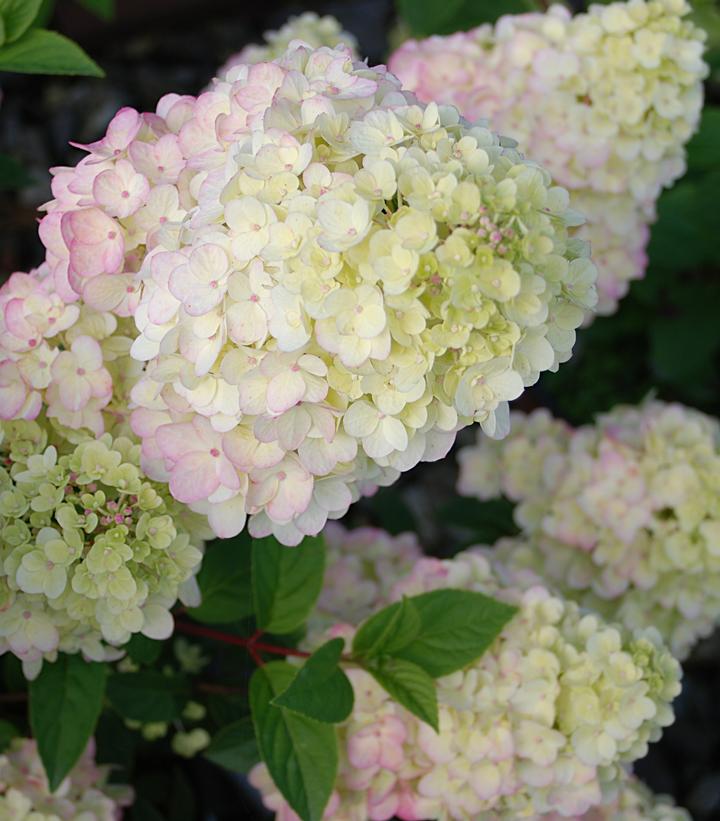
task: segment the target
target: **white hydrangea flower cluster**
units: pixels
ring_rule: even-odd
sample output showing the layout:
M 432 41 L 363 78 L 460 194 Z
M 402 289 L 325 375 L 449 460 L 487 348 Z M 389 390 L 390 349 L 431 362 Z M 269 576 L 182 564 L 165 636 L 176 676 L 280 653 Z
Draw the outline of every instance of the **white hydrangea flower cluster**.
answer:
M 237 66 L 199 98 L 166 96 L 152 115 L 123 109 L 76 169 L 58 169 L 40 230 L 55 291 L 68 303 L 80 300 L 95 311 L 135 317 L 136 337 L 129 352 L 145 368 L 131 390 L 133 430 L 143 442 L 143 468 L 152 479 L 167 481 L 174 498 L 207 515 L 218 536 L 237 534 L 250 514 L 253 535 L 273 533 L 287 545 L 320 531 L 328 518 L 340 518 L 357 495 L 393 481 L 420 461 L 442 458 L 459 428 L 476 421 L 495 436 L 507 431 L 507 402 L 571 355 L 576 329 L 595 300 L 595 271 L 583 242 L 568 240 L 567 225 L 575 221 L 565 190 L 551 186 L 549 176 L 481 125 L 469 126 L 454 109 L 420 105 L 386 70 L 353 62 L 347 50 L 294 45 L 276 62 Z
M 632 628 L 655 625 L 678 657 L 684 658 L 698 639 L 709 634 L 720 619 L 720 426 L 716 420 L 681 405 L 649 400 L 639 407 L 620 407 L 598 417 L 596 423 L 573 430 L 544 411 L 514 415 L 511 436 L 500 445 L 479 437 L 477 445 L 460 451 L 461 474 L 458 486 L 461 493 L 487 499 L 503 494 L 518 504 L 514 516 L 525 538 L 501 543 L 502 561 L 534 571 L 563 594 Z
M 328 522 L 322 533 L 326 547 L 326 565 L 323 588 L 312 617 L 326 628 L 331 624 L 340 620 L 358 624 L 374 612 L 380 602 L 387 601 L 392 586 L 401 577 L 410 571 L 423 554 L 416 535 L 410 532 L 393 536 L 379 528 L 367 527 L 348 529 L 336 522 Z
M 684 146 L 697 127 L 702 103 L 702 80 L 708 71 L 702 57 L 705 34 L 686 19 L 691 7 L 685 0 L 630 0 L 590 6 L 588 12 L 573 16 L 563 5 L 553 5 L 547 12 L 502 16 L 494 26 L 487 24 L 470 31 L 403 44 L 390 58 L 389 66 L 421 99 L 454 104 L 467 118 L 490 117 L 493 127 L 519 141 L 521 149 L 549 169 L 555 181 L 571 190 L 571 204 L 589 218 L 578 234 L 593 242 L 593 257 L 599 269 L 599 313 L 613 313 L 631 280 L 642 276 L 646 265 L 645 248 L 658 194 L 685 171 Z
M 446 587 L 479 591 L 519 606 L 519 612 L 480 660 L 466 669 L 438 680 L 439 734 L 403 709 L 364 670 L 348 670 L 356 696 L 352 716 L 338 728 L 341 754 L 339 776 L 324 818 L 336 821 L 385 821 L 395 816 L 406 821 L 429 819 L 511 819 L 535 817 L 554 812 L 564 816 L 581 816 L 591 808 L 614 798 L 617 779 L 623 777 L 622 765 L 645 755 L 648 742 L 655 740 L 673 719 L 670 703 L 680 690 L 680 668 L 653 630 L 628 634 L 621 628 L 605 624 L 597 615 L 583 615 L 577 604 L 560 599 L 538 584 L 525 589 L 509 580 L 509 570 L 492 568 L 489 555 L 473 550 L 448 561 L 420 559 L 409 574 L 394 585 L 390 600 Z M 251 774 L 251 782 L 262 791 L 265 802 L 284 821 L 296 818 L 273 785 L 264 765 L 258 765 Z M 355 628 L 341 623 L 328 632 L 351 639 Z
M 62 440 L 51 429 L 36 422 L 17 421 L 0 426 L 0 654 L 10 652 L 22 660 L 26 676 L 35 677 L 45 659 L 54 660 L 58 652 L 80 652 L 92 660 L 114 659 L 123 654 L 118 648 L 138 632 L 155 639 L 167 638 L 174 628 L 170 609 L 179 597 L 188 604 L 199 604 L 199 592 L 194 576 L 202 557 L 202 538 L 210 534 L 202 519 L 187 512 L 168 495 L 166 487 L 146 480 L 139 469 L 140 447 L 122 436 L 113 440 L 108 433 L 97 439 L 78 437 L 78 445 Z
M 232 55 L 218 71 L 217 77 L 224 77 L 229 70 L 240 64 L 253 64 L 273 60 L 281 56 L 292 42 L 298 40 L 314 48 L 325 46 L 334 47 L 342 44 L 349 49 L 354 57 L 358 56 L 358 45 L 355 36 L 343 29 L 338 20 L 330 15 L 319 16 L 316 12 L 307 11 L 297 16 L 291 16 L 280 29 L 264 32 L 265 43 L 261 45 L 253 44 L 247 46 L 236 54 Z
M 5 821 L 119 821 L 123 814 L 123 808 L 132 805 L 133 793 L 129 787 L 106 784 L 111 767 L 96 765 L 94 744 L 92 740 L 75 766 L 52 794 L 49 789 L 45 772 L 38 754 L 36 743 L 33 739 L 17 738 L 11 742 L 7 751 L 0 756 L 0 817 Z

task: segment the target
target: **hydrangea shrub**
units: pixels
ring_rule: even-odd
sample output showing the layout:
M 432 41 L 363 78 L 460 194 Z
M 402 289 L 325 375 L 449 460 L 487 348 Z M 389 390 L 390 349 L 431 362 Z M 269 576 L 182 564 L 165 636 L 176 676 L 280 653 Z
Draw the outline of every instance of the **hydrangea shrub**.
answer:
M 702 105 L 702 81 L 708 70 L 702 59 L 705 33 L 686 19 L 691 7 L 685 0 L 631 0 L 591 6 L 587 12 L 574 15 L 558 4 L 543 12 L 502 16 L 494 25 L 486 24 L 470 31 L 405 43 L 390 57 L 389 68 L 422 99 L 454 104 L 467 118 L 489 117 L 493 128 L 518 140 L 521 149 L 549 169 L 555 181 L 571 190 L 571 204 L 588 217 L 576 235 L 590 240 L 599 273 L 599 314 L 612 314 L 631 281 L 644 275 L 649 223 L 654 220 L 656 200 L 662 188 L 673 183 L 685 170 L 684 146 L 697 127 Z
M 39 227 L 46 260 L 0 287 L 0 650 L 9 717 L 0 724 L 0 815 L 18 821 L 119 819 L 133 795 L 108 784 L 112 768 L 95 764 L 94 734 L 102 760 L 156 742 L 184 760 L 198 755 L 249 778 L 280 821 L 563 818 L 683 821 L 690 816 L 636 782 L 629 769 L 673 719 L 671 703 L 680 690 L 679 656 L 717 620 L 718 426 L 698 412 L 658 403 L 616 410 L 577 432 L 542 411 L 510 420 L 508 403 L 571 356 L 576 331 L 597 302 L 594 257 L 600 268 L 600 311 L 607 314 L 642 268 L 658 191 L 679 176 L 701 102 L 702 34 L 688 22 L 684 0 L 630 0 L 571 17 L 565 9 L 502 18 L 496 26 L 404 46 L 391 60 L 401 77 L 358 61 L 356 41 L 334 19 L 307 13 L 232 58 L 199 96 L 167 94 L 152 113 L 122 108 L 76 167 L 52 169 L 52 197 Z M 461 450 L 461 491 L 487 499 L 502 492 L 514 500 L 522 536 L 442 560 L 425 557 L 416 536 L 327 522 L 420 462 L 444 458 L 460 429 L 476 421 L 483 431 L 476 447 Z M 9 31 L 22 8 L 0 3 L 0 23 Z M 154 814 L 143 795 L 132 814 Z
M 680 658 L 685 657 L 698 639 L 709 634 L 720 618 L 720 427 L 715 419 L 684 406 L 651 400 L 638 407 L 619 407 L 598 417 L 596 423 L 575 430 L 543 410 L 513 415 L 511 435 L 500 444 L 481 437 L 476 445 L 460 450 L 459 492 L 485 500 L 502 494 L 517 503 L 514 516 L 524 538 L 500 544 L 504 561 L 532 571 L 570 598 L 632 627 L 655 626 Z

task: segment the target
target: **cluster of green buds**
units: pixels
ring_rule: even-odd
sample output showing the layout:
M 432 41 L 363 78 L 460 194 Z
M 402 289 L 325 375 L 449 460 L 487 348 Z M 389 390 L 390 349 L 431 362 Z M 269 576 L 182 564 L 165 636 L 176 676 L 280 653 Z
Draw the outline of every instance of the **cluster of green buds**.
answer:
M 37 675 L 44 658 L 52 660 L 57 652 L 82 652 L 88 659 L 105 660 L 120 656 L 120 647 L 138 632 L 155 639 L 167 638 L 173 631 L 172 607 L 179 598 L 187 604 L 198 603 L 198 589 L 194 577 L 202 557 L 202 539 L 208 535 L 201 519 L 170 498 L 165 486 L 146 479 L 140 467 L 140 447 L 127 438 L 105 434 L 98 439 L 76 435 L 71 443 L 46 421 L 3 422 L 0 435 L 0 653 L 9 651 L 21 659 L 27 676 Z

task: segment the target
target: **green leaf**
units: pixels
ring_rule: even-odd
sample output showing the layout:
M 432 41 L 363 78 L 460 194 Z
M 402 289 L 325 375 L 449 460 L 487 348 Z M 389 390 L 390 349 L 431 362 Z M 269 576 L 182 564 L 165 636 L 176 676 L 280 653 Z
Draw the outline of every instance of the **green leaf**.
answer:
M 107 696 L 114 708 L 126 719 L 148 722 L 157 722 L 170 721 L 180 716 L 183 707 L 191 694 L 185 678 L 175 676 L 171 677 L 155 671 L 144 671 L 135 673 L 116 673 L 110 676 L 107 686 Z
M 447 675 L 466 666 L 481 656 L 517 610 L 513 607 L 479 593 L 463 590 L 443 589 L 408 598 L 383 609 L 366 620 L 357 632 L 353 646 L 353 653 L 363 659 L 370 659 L 379 655 L 390 656 L 412 662 L 420 666 L 432 677 Z
M 273 704 L 325 723 L 339 723 L 345 720 L 351 713 L 354 701 L 352 685 L 338 665 L 344 648 L 344 640 L 337 638 L 327 642 L 314 652 L 299 671 L 287 689 L 274 699 Z
M 136 663 L 149 665 L 156 661 L 163 649 L 163 642 L 151 639 L 139 633 L 135 633 L 125 647 L 130 658 Z
M 61 654 L 53 664 L 45 662 L 39 676 L 29 685 L 30 701 L 30 723 L 47 776 L 51 792 L 55 790 L 77 762 L 93 733 L 101 711 L 106 682 L 106 668 L 104 664 L 86 662 L 80 655 Z
M 258 627 L 268 632 L 283 634 L 291 632 L 306 620 L 316 601 L 322 587 L 325 562 L 325 547 L 321 537 L 307 537 L 296 547 L 285 547 L 272 537 L 252 541 L 252 576 L 253 596 Z
M 234 539 L 216 540 L 208 546 L 197 578 L 202 595 L 202 604 L 188 612 L 197 621 L 212 624 L 230 623 L 253 614 L 253 605 L 251 583 L 251 552 L 249 536 L 244 533 Z
M 0 0 L 0 17 L 4 26 L 4 43 L 11 43 L 18 39 L 30 27 L 40 11 L 42 0 Z
M 20 736 L 20 733 L 16 727 L 10 722 L 0 718 L 0 753 L 4 752 L 7 748 L 12 740 L 13 739 Z
M 297 672 L 288 662 L 276 661 L 256 669 L 250 682 L 250 701 L 255 733 L 261 755 L 277 788 L 303 821 L 320 821 L 334 785 L 338 763 L 337 740 L 334 727 L 310 719 L 274 705 L 272 700 L 287 688 Z
M 32 178 L 20 163 L 16 159 L 9 155 L 5 154 L 0 154 L 0 191 L 14 191 L 22 188 L 33 182 Z
M 60 34 L 42 29 L 29 29 L 22 37 L 10 44 L 0 48 L 0 71 L 36 74 L 79 75 L 104 77 L 104 72 L 78 45 Z
M 258 762 L 260 758 L 251 717 L 247 717 L 223 727 L 213 738 L 203 755 L 214 763 L 235 772 L 246 773 Z
M 419 665 L 432 677 L 444 676 L 463 668 L 480 657 L 500 633 L 502 629 L 518 610 L 514 607 L 477 592 L 451 589 L 442 589 L 415 596 L 411 600 L 420 613 L 421 625 L 419 634 L 405 646 L 394 651 L 393 656 Z
M 390 695 L 393 699 L 430 726 L 437 732 L 439 731 L 438 707 L 436 686 L 432 677 L 421 667 L 411 662 L 395 658 L 383 658 L 365 668 Z
M 87 9 L 99 17 L 105 20 L 113 20 L 115 13 L 115 0 L 78 0 L 79 3 Z
M 368 659 L 381 654 L 392 655 L 394 651 L 403 647 L 416 638 L 420 631 L 422 624 L 420 615 L 411 598 L 404 597 L 400 602 L 391 605 L 371 616 L 363 623 L 355 635 L 353 642 L 353 654 L 363 658 Z

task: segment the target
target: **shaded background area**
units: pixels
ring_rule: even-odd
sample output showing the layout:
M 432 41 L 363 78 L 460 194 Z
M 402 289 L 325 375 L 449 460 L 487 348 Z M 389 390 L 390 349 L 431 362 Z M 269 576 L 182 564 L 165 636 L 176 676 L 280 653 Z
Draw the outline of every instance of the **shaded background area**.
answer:
M 392 0 L 336 0 L 330 3 L 232 0 L 118 0 L 115 20 L 101 21 L 72 0 L 59 0 L 48 25 L 79 42 L 106 71 L 105 80 L 1 75 L 0 151 L 19 160 L 29 179 L 0 179 L 0 277 L 40 264 L 44 252 L 36 234 L 37 206 L 50 197 L 48 167 L 76 163 L 83 154 L 67 145 L 69 141 L 89 142 L 100 136 L 114 113 L 123 105 L 150 111 L 165 92 L 197 93 L 229 55 L 283 24 L 289 15 L 308 10 L 335 15 L 358 38 L 362 55 L 381 63 L 388 53 L 388 35 L 397 18 Z M 708 84 L 708 104 L 700 134 L 690 144 L 688 175 L 662 198 L 650 245 L 650 267 L 645 280 L 634 284 L 614 317 L 600 318 L 579 334 L 575 357 L 556 374 L 548 374 L 521 398 L 521 408 L 543 405 L 578 425 L 620 402 L 638 402 L 652 390 L 666 400 L 677 400 L 720 416 L 720 207 L 720 117 L 718 83 L 720 12 L 716 3 L 702 0 L 696 16 L 711 29 L 709 58 L 714 70 Z M 266 817 L 239 779 L 200 757 L 187 761 L 172 754 L 167 746 L 142 742 L 117 716 L 105 715 L 98 736 L 101 757 L 121 764 L 141 795 L 130 821 L 220 821 Z M 701 821 L 720 818 L 720 636 L 702 642 L 686 665 L 685 690 L 676 704 L 678 720 L 637 769 L 657 791 L 670 792 Z M 469 543 L 489 542 L 514 531 L 509 503 L 481 504 L 453 496 L 457 470 L 452 457 L 438 464 L 418 467 L 393 486 L 351 508 L 347 524 L 377 524 L 394 533 L 417 529 L 429 552 L 446 557 Z M 523 0 L 399 0 L 405 4 L 463 7 L 473 21 L 528 7 Z M 208 646 L 213 655 L 211 671 L 236 683 L 247 678 L 243 651 Z M 245 699 L 219 694 L 210 701 L 217 725 L 246 712 Z M 20 687 L 17 666 L 6 658 L 0 666 L 3 686 L 10 692 Z M 466 430 L 458 444 L 471 440 L 475 433 Z

